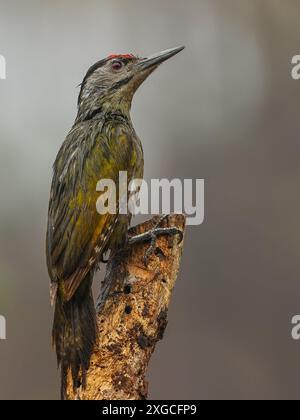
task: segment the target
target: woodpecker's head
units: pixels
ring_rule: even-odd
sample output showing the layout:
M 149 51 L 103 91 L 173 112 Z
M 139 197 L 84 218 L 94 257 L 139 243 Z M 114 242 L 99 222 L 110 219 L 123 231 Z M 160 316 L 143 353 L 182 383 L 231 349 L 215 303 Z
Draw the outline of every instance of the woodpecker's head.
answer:
M 170 58 L 181 51 L 185 47 L 177 47 L 153 55 L 147 58 L 139 58 L 131 54 L 113 54 L 91 66 L 84 78 L 81 87 L 78 99 L 78 116 L 82 119 L 86 119 L 98 112 L 105 112 L 109 110 L 113 111 L 118 110 L 124 113 L 129 112 L 134 93 L 141 84 L 161 63 Z

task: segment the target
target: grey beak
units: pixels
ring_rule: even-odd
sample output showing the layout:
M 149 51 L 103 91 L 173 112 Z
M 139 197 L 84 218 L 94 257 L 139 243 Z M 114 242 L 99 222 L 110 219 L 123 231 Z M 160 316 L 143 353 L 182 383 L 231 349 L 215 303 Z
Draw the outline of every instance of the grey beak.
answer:
M 137 65 L 138 69 L 143 70 L 147 69 L 153 66 L 157 66 L 158 65 L 177 54 L 185 48 L 184 46 L 180 46 L 182 47 L 178 47 L 166 50 L 153 55 L 149 57 L 143 59 L 137 63 Z

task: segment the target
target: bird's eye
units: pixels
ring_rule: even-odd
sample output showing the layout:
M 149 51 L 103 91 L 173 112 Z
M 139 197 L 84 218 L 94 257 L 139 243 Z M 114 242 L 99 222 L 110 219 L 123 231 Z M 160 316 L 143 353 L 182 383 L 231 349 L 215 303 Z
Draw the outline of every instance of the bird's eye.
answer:
M 123 66 L 123 62 L 118 60 L 114 60 L 112 63 L 112 69 L 115 70 L 120 70 Z

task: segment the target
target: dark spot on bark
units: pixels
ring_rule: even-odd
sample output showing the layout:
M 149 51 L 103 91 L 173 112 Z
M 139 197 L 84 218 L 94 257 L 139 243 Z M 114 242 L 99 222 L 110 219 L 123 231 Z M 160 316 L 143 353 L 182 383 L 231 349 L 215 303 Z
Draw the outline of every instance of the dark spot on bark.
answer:
M 116 374 L 112 376 L 112 382 L 114 386 L 115 390 L 126 390 L 126 388 L 128 384 L 128 380 L 124 374 L 120 373 L 116 373 Z
M 142 349 L 146 349 L 146 348 L 151 346 L 153 340 L 149 337 L 148 337 L 144 334 L 142 333 L 138 336 L 137 341 L 139 345 Z
M 125 308 L 125 312 L 126 314 L 130 314 L 132 311 L 132 307 L 129 305 L 128 304 Z
M 107 348 L 109 351 L 115 354 L 121 354 L 122 350 L 122 346 L 119 344 L 114 343 L 109 345 L 108 344 Z
M 128 332 L 131 337 L 133 337 L 138 334 L 141 330 L 141 328 L 142 328 L 140 324 L 134 324 L 134 326 L 128 331 L 130 332 Z
M 144 305 L 143 312 L 142 310 L 142 315 L 143 317 L 147 317 L 149 314 L 149 309 L 147 305 Z
M 131 286 L 132 285 L 127 284 L 129 285 L 125 285 L 124 288 L 124 294 L 130 294 L 132 289 Z
M 162 339 L 168 322 L 167 319 L 167 310 L 162 310 L 159 315 L 157 319 L 158 325 L 158 336 L 157 334 L 158 339 Z

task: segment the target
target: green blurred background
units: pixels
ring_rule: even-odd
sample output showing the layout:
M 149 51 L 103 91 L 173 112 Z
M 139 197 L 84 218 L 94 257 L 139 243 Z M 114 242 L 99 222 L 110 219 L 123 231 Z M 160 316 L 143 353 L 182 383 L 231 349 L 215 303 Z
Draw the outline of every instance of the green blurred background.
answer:
M 300 343 L 291 339 L 291 316 L 300 313 L 299 224 L 300 205 L 299 188 L 300 83 L 291 79 L 291 57 L 300 53 L 299 0 L 97 0 L 76 1 L 56 0 L 0 0 L 0 53 L 7 59 L 7 80 L 0 80 L 0 313 L 7 318 L 7 341 L 0 341 L 0 399 L 54 399 L 59 397 L 58 373 L 50 339 L 52 316 L 49 300 L 44 248 L 47 208 L 52 164 L 59 147 L 74 120 L 78 85 L 89 65 L 112 52 L 130 52 L 145 55 L 182 44 L 186 45 L 186 50 L 156 71 L 137 93 L 133 104 L 132 119 L 144 145 L 147 178 L 205 178 L 205 222 L 202 226 L 188 228 L 181 272 L 174 292 L 166 335 L 153 356 L 148 373 L 150 399 L 192 399 L 299 398 L 300 380 L 299 363 Z

